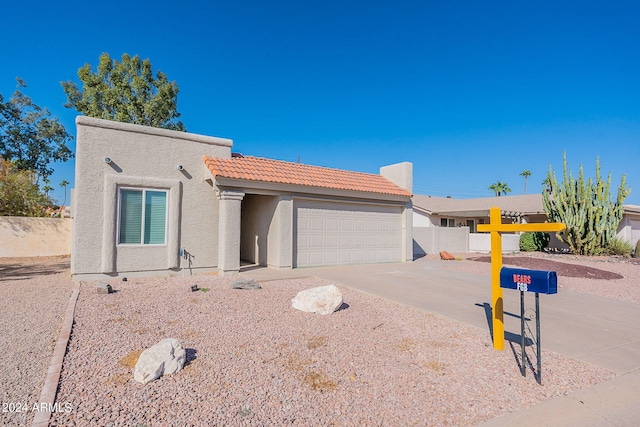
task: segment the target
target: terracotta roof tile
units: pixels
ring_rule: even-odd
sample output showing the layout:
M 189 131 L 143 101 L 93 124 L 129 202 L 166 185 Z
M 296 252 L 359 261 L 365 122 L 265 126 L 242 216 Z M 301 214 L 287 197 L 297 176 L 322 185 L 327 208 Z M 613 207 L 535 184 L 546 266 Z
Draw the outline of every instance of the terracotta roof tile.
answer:
M 393 195 L 412 196 L 408 191 L 394 184 L 380 175 L 349 171 L 255 157 L 237 157 L 226 159 L 204 156 L 205 164 L 214 177 L 219 177 L 252 181 L 267 182 L 315 187 L 376 193 Z

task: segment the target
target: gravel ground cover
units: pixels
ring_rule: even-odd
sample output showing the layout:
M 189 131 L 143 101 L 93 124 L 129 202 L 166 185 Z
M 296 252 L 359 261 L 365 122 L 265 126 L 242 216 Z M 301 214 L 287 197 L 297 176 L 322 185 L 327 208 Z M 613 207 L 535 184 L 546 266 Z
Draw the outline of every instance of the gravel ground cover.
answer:
M 291 309 L 291 300 L 298 291 L 327 283 L 314 278 L 263 282 L 260 290 L 230 290 L 230 279 L 204 275 L 184 278 L 152 278 L 108 281 L 118 292 L 108 295 L 97 294 L 94 282 L 83 283 L 76 308 L 75 323 L 63 368 L 57 401 L 62 405 L 70 403 L 73 409 L 70 413 L 53 413 L 51 426 L 118 425 L 181 426 L 192 425 L 289 425 L 312 426 L 343 425 L 471 425 L 614 377 L 612 372 L 543 350 L 545 363 L 542 387 L 536 383 L 530 370 L 526 379 L 520 375 L 518 363 L 519 345 L 508 343 L 505 352 L 494 351 L 488 332 L 340 286 L 345 302 L 342 309 L 325 317 Z M 164 338 L 176 337 L 187 350 L 188 362 L 184 370 L 143 386 L 133 381 L 132 369 L 140 352 Z M 188 286 L 195 283 L 209 291 L 189 292 Z M 485 263 L 466 261 L 460 262 L 481 266 Z
M 68 257 L 53 257 L 51 258 L 0 258 L 0 349 L 0 426 L 31 426 L 34 414 L 31 410 L 38 401 L 65 311 L 74 286 L 69 279 Z

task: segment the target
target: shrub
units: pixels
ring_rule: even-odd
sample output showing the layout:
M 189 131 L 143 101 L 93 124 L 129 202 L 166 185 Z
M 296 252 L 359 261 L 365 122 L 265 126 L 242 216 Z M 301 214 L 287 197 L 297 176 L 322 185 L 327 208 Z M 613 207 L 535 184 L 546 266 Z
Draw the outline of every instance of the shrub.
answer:
M 537 251 L 541 251 L 548 246 L 550 239 L 549 234 L 542 232 L 534 232 L 530 233 L 525 233 L 521 234 L 519 244 L 520 250 L 528 252 Z
M 607 247 L 606 252 L 611 255 L 619 255 L 627 257 L 631 255 L 634 250 L 633 245 L 625 240 L 621 239 L 617 237 L 613 237 L 609 242 Z M 636 253 L 637 251 L 637 245 L 636 247 Z
M 636 244 L 634 256 L 634 258 L 640 258 L 640 240 L 638 240 L 638 242 Z

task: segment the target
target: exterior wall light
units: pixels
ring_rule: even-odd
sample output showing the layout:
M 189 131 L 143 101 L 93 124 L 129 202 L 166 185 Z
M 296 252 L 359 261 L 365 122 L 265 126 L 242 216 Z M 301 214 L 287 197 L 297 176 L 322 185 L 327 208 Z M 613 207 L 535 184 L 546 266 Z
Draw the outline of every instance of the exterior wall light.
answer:
M 106 164 L 110 164 L 111 163 L 111 159 L 109 157 L 105 157 L 104 160 L 104 161 Z

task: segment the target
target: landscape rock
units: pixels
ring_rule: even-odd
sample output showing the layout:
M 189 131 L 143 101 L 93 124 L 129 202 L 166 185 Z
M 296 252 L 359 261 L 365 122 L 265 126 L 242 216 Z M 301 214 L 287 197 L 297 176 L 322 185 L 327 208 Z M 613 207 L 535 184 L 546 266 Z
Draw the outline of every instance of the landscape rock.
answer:
M 191 286 L 189 287 L 192 292 L 198 291 L 199 289 L 197 284 L 191 284 L 193 285 L 189 285 Z
M 168 338 L 161 341 L 157 344 L 143 351 L 140 355 L 134 369 L 134 380 L 140 383 L 145 384 L 158 378 L 163 375 L 176 373 L 183 368 L 186 358 L 186 352 L 176 338 Z
M 109 284 L 105 283 L 98 283 L 97 286 L 97 292 L 100 294 L 109 294 L 113 292 L 112 288 Z
M 313 288 L 299 292 L 292 300 L 292 307 L 305 312 L 317 313 L 325 315 L 330 314 L 337 310 L 342 304 L 343 301 L 341 292 L 334 284 L 325 286 Z
M 250 290 L 261 289 L 261 286 L 256 283 L 254 279 L 238 279 L 233 282 L 232 281 L 231 288 L 234 289 L 243 289 Z
M 455 260 L 455 258 L 453 255 L 446 251 L 441 251 L 439 254 L 441 259 L 444 260 Z

